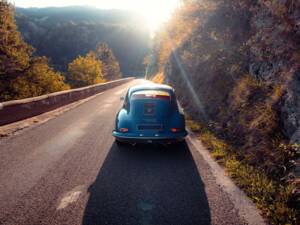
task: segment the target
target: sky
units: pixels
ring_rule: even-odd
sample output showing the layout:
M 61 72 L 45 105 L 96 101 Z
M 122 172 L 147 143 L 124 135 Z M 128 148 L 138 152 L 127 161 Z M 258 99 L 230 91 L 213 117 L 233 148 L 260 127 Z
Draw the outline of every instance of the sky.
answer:
M 151 32 L 155 32 L 163 22 L 167 21 L 176 7 L 179 5 L 180 0 L 84 0 L 86 1 L 78 0 L 24 0 L 10 0 L 18 7 L 41 7 L 58 6 L 62 6 L 87 5 L 105 9 L 118 9 L 133 10 L 138 12 L 142 14 L 146 18 L 149 28 Z

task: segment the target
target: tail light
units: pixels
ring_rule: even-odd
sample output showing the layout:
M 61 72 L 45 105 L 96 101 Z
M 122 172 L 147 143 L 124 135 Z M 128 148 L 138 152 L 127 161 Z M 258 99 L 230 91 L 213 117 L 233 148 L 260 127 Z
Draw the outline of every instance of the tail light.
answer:
M 120 128 L 119 131 L 123 133 L 127 133 L 129 131 L 128 128 Z
M 176 133 L 182 131 L 178 128 L 171 128 L 171 130 L 170 128 L 171 132 Z

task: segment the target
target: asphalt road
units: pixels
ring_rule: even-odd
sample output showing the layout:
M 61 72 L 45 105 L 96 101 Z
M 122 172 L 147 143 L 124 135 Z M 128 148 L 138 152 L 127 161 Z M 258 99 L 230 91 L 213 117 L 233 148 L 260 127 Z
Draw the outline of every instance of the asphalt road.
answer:
M 217 224 L 245 224 L 227 195 L 217 184 L 208 165 L 197 151 L 187 143 L 167 148 L 160 146 L 152 146 L 118 147 L 114 142 L 111 132 L 113 128 L 115 116 L 122 103 L 119 99 L 130 86 L 144 81 L 137 80 L 107 91 L 87 102 L 45 123 L 26 130 L 15 136 L 0 139 L 0 224 L 27 225 L 43 224 L 48 225 L 56 224 L 113 225 L 180 225 Z

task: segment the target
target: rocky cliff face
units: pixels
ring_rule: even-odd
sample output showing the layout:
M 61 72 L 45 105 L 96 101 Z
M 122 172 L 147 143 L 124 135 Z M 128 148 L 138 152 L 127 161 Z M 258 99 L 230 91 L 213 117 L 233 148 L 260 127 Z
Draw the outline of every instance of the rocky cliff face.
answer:
M 290 140 L 293 143 L 300 143 L 300 71 L 297 71 L 294 76 L 289 85 L 284 96 L 283 97 L 281 109 L 281 118 L 283 125 L 283 130 L 286 135 Z
M 176 93 L 187 114 L 197 121 L 231 146 L 237 159 L 250 166 L 260 171 L 270 179 L 286 188 L 292 183 L 293 193 L 292 201 L 288 201 L 289 207 L 300 209 L 300 79 L 300 1 L 287 0 L 202 0 L 200 1 L 186 1 L 180 11 L 169 23 L 164 31 L 157 37 L 151 56 L 149 73 L 156 71 L 159 75 L 164 74 L 164 81 L 175 87 Z M 300 219 L 300 210 L 297 215 Z
M 208 14 L 204 24 L 197 26 L 188 38 L 172 52 L 164 67 L 165 80 L 176 88 L 177 93 L 186 111 L 196 119 L 205 123 L 208 127 L 240 149 L 241 157 L 258 166 L 276 179 L 284 179 L 292 174 L 293 179 L 299 175 L 295 171 L 299 171 L 299 163 L 295 163 L 300 153 L 293 143 L 299 143 L 300 137 L 300 2 L 284 0 L 270 1 L 263 0 L 249 1 L 217 1 L 215 10 Z
M 270 85 L 280 87 L 281 91 L 276 101 L 280 101 L 276 109 L 278 113 L 278 120 L 280 130 L 284 135 L 287 140 L 291 143 L 300 143 L 300 55 L 299 51 L 300 43 L 300 1 L 294 1 L 280 0 L 271 2 L 260 0 L 257 4 L 252 6 L 253 15 L 251 19 L 252 30 L 256 33 L 251 37 L 250 42 L 251 61 L 249 67 L 250 74 L 257 79 L 262 80 Z M 299 149 L 298 152 L 298 159 L 291 160 L 291 171 L 289 174 L 294 183 L 299 183 L 300 171 Z
M 200 24 L 189 38 L 171 54 L 165 68 L 164 73 L 168 82 L 177 88 L 177 93 L 186 109 L 191 115 L 197 115 L 197 118 L 208 123 L 217 120 L 221 108 L 225 108 L 227 104 L 227 98 L 233 89 L 236 82 L 247 69 L 247 50 L 244 45 L 249 36 L 249 12 L 242 9 L 236 10 L 232 4 L 223 4 L 218 7 L 214 13 L 208 15 L 205 24 Z
M 281 98 L 281 106 L 279 110 L 281 115 L 280 120 L 282 124 L 282 131 L 291 142 L 299 142 L 300 114 L 300 87 L 299 83 L 300 67 L 300 55 L 299 51 L 300 43 L 300 1 L 295 1 L 279 0 L 271 2 L 260 0 L 257 4 L 252 6 L 253 15 L 250 22 L 255 33 L 249 41 L 251 54 L 251 61 L 249 67 L 250 74 L 257 79 L 270 83 L 274 86 L 281 85 L 283 90 Z

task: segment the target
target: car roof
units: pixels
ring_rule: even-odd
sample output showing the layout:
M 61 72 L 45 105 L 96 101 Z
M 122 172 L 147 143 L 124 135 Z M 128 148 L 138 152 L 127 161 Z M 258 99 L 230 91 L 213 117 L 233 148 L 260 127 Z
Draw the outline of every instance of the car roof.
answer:
M 174 92 L 174 90 L 171 86 L 167 85 L 159 84 L 144 84 L 142 85 L 138 85 L 134 86 L 129 89 L 129 94 L 130 96 L 133 92 L 147 90 L 161 90 L 170 92 Z

